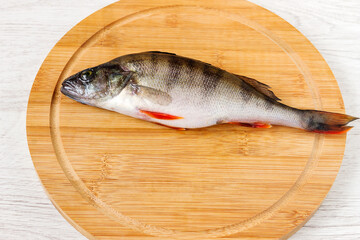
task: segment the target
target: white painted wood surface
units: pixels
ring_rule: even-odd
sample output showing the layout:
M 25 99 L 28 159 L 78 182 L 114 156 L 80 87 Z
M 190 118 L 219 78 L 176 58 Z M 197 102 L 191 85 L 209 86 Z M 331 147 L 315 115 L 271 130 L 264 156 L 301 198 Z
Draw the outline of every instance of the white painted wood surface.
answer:
M 95 11 L 115 1 L 111 0 L 51 0 L 0 0 L 0 159 L 0 240 L 5 239 L 64 239 L 69 240 L 85 238 L 63 219 L 48 199 L 35 172 L 27 147 L 25 126 L 27 102 L 33 80 L 42 62 L 55 43 L 71 28 L 81 20 Z M 343 95 L 347 112 L 360 117 L 360 0 L 301 0 L 250 0 L 278 14 L 297 28 L 314 44 L 328 62 L 336 77 Z M 309 222 L 290 239 L 338 239 L 345 240 L 360 239 L 360 123 L 356 122 L 354 129 L 349 132 L 344 160 L 340 171 L 334 185 L 320 208 Z

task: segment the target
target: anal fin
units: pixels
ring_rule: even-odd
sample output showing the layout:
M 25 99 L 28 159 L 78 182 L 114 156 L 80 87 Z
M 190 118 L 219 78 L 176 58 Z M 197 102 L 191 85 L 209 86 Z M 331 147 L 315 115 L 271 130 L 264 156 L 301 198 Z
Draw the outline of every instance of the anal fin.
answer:
M 257 128 L 271 128 L 272 126 L 272 125 L 265 123 L 257 122 L 253 123 L 249 123 L 235 122 L 228 122 L 228 124 L 232 124 L 246 127 Z

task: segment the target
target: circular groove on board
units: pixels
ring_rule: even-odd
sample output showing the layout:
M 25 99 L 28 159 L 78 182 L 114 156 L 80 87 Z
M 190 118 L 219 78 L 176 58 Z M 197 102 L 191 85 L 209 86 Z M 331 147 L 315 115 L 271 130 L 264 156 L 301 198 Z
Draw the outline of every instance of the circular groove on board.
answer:
M 309 189 L 309 183 L 314 185 L 313 179 L 324 173 L 329 165 L 332 172 L 328 173 L 326 185 L 321 185 L 319 189 L 331 186 L 335 177 L 334 166 L 340 166 L 346 138 L 338 138 L 342 141 L 335 140 L 338 147 L 336 154 L 336 162 L 331 163 L 324 155 L 329 148 L 329 143 L 334 143 L 334 138 L 329 138 L 319 134 L 314 134 L 309 139 L 308 151 L 300 168 L 291 185 L 287 186 L 283 195 L 278 195 L 275 202 L 244 220 L 235 221 L 225 226 L 216 225 L 199 230 L 176 230 L 169 227 L 162 227 L 157 224 L 151 224 L 128 215 L 120 209 L 116 209 L 92 192 L 76 171 L 70 160 L 64 147 L 60 125 L 60 109 L 62 102 L 59 88 L 63 79 L 74 72 L 77 62 L 83 61 L 84 54 L 98 39 L 103 37 L 117 27 L 122 26 L 144 18 L 166 13 L 171 10 L 179 12 L 194 12 L 198 14 L 215 16 L 242 24 L 260 33 L 282 50 L 295 65 L 302 77 L 300 81 L 304 82 L 309 92 L 307 98 L 312 100 L 314 108 L 321 110 L 329 110 L 329 103 L 326 96 L 322 95 L 324 90 L 319 79 L 319 74 L 313 71 L 316 67 L 309 63 L 325 62 L 306 39 L 300 39 L 307 51 L 314 52 L 314 61 L 299 56 L 305 52 L 299 51 L 298 46 L 293 46 L 293 39 L 288 36 L 283 38 L 275 33 L 283 26 L 286 32 L 290 29 L 296 32 L 294 28 L 285 24 L 279 17 L 273 14 L 274 25 L 281 23 L 281 27 L 267 28 L 256 21 L 246 17 L 241 12 L 243 8 L 261 15 L 269 12 L 267 10 L 241 0 L 231 1 L 224 3 L 228 8 L 239 7 L 237 12 L 223 10 L 223 5 L 199 0 L 195 3 L 185 0 L 176 0 L 173 5 L 168 5 L 166 1 L 156 0 L 145 9 L 137 2 L 131 7 L 137 11 L 128 11 L 119 18 L 110 17 L 111 22 L 100 18 L 101 29 L 97 28 L 94 34 L 85 38 L 70 47 L 71 55 L 58 64 L 56 58 L 59 50 L 64 40 L 62 39 L 49 55 L 44 63 L 57 64 L 55 68 L 59 73 L 54 82 L 54 86 L 49 93 L 52 98 L 45 101 L 48 109 L 34 100 L 34 93 L 39 89 L 34 85 L 39 81 L 45 81 L 38 76 L 33 87 L 29 102 L 27 125 L 30 151 L 37 171 L 52 202 L 65 218 L 81 232 L 89 238 L 95 238 L 99 236 L 128 236 L 132 237 L 141 236 L 141 233 L 154 236 L 154 240 L 160 237 L 183 239 L 202 239 L 216 237 L 227 237 L 231 235 L 242 236 L 260 236 L 270 239 L 269 235 L 262 235 L 261 229 L 268 229 L 270 220 L 276 219 L 277 214 L 283 211 L 295 211 L 294 217 L 297 218 L 297 208 L 293 208 L 293 203 L 301 193 Z M 76 201 L 68 199 L 70 206 L 56 201 L 56 189 L 45 183 L 53 178 L 46 177 L 45 161 L 38 145 L 46 143 L 37 139 L 38 135 L 31 129 L 39 119 L 44 121 L 44 115 L 48 123 L 50 143 L 54 149 L 50 152 L 60 164 L 59 169 L 63 175 L 61 176 L 62 182 L 69 180 L 73 188 L 87 203 L 96 208 L 103 218 L 115 220 L 121 230 L 124 226 L 137 232 L 135 235 L 126 229 L 128 235 L 108 234 L 103 226 L 88 225 L 79 218 L 72 219 L 71 201 Z M 282 237 L 288 237 L 297 230 L 308 220 L 320 204 L 326 193 L 322 190 L 322 194 L 316 197 L 306 210 L 311 209 L 308 215 L 301 216 L 292 227 L 287 226 Z M 132 5 L 132 1 L 124 0 L 107 7 L 97 13 L 108 11 L 115 12 L 126 3 Z M 337 88 L 336 83 L 330 71 L 325 74 Z M 84 21 L 79 24 L 72 31 L 88 25 Z M 341 99 L 341 94 L 335 89 L 334 95 Z M 339 105 L 336 111 L 343 111 L 343 105 Z M 250 233 L 253 229 L 258 229 L 257 235 Z M 49 66 L 44 64 L 41 69 L 46 71 Z M 86 21 L 94 19 L 95 14 L 87 18 Z M 41 113 L 37 119 L 30 115 Z M 99 234 L 98 229 L 102 229 L 103 233 Z M 326 101 L 322 103 L 322 96 Z M 50 73 L 41 73 L 45 76 Z M 238 216 L 234 214 L 233 220 Z M 92 33 L 91 27 L 88 33 Z M 306 200 L 300 200 L 301 204 Z M 43 127 L 42 122 L 38 125 Z M 313 72 L 315 79 L 311 76 Z M 315 184 L 320 184 L 316 180 Z M 74 206 L 79 204 L 75 202 Z
M 69 61 L 61 75 L 56 86 L 51 106 L 50 122 L 53 145 L 59 162 L 69 180 L 77 190 L 86 200 L 105 214 L 121 224 L 130 228 L 150 235 L 162 237 L 186 238 L 201 237 L 223 237 L 235 234 L 254 226 L 267 219 L 289 201 L 302 186 L 306 183 L 307 179 L 311 174 L 317 163 L 318 159 L 324 139 L 323 135 L 316 134 L 314 138 L 314 142 L 311 154 L 307 163 L 303 171 L 293 186 L 273 205 L 264 211 L 244 221 L 223 227 L 201 231 L 191 232 L 186 232 L 168 229 L 144 223 L 122 214 L 98 198 L 89 190 L 76 173 L 68 159 L 62 143 L 59 125 L 60 92 L 61 82 L 65 77 L 69 75 L 72 64 L 80 58 L 84 49 L 92 45 L 98 37 L 115 26 L 123 25 L 135 20 L 145 17 L 160 13 L 164 10 L 178 8 L 179 11 L 192 8 L 201 9 L 209 13 L 220 15 L 248 26 L 268 37 L 286 52 L 294 62 L 304 77 L 304 79 L 312 91 L 313 100 L 316 107 L 321 111 L 321 100 L 316 86 L 306 65 L 287 43 L 279 38 L 269 30 L 254 22 L 240 16 L 219 10 L 198 6 L 188 6 L 177 5 L 153 8 L 131 14 L 112 23 L 96 33 L 87 41 L 82 45 Z

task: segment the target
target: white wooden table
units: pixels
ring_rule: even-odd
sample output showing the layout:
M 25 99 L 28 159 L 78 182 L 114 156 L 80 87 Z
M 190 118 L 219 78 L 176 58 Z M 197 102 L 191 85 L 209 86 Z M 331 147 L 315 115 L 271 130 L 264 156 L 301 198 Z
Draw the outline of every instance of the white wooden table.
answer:
M 66 222 L 53 206 L 43 190 L 32 163 L 27 146 L 25 125 L 27 101 L 34 78 L 42 62 L 55 43 L 71 28 L 81 20 L 95 11 L 115 1 L 116 0 L 15 0 L 0 0 L 0 140 L 0 239 L 67 239 L 86 239 Z M 360 117 L 360 0 L 301 0 L 250 0 L 278 14 L 297 28 L 314 44 L 328 62 L 338 81 L 344 99 L 347 112 Z M 348 135 L 346 151 L 342 166 L 334 185 L 320 208 L 309 222 L 290 239 L 336 239 L 347 240 L 360 239 L 360 125 L 358 121 Z

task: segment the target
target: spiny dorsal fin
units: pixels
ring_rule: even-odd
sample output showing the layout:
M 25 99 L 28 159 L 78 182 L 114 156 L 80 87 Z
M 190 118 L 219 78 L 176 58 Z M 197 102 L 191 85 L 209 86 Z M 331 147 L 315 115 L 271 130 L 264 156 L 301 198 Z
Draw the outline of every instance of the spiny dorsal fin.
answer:
M 174 55 L 174 56 L 177 54 L 173 53 L 158 51 L 149 51 L 145 53 L 156 53 L 163 54 Z
M 246 82 L 253 87 L 259 92 L 277 101 L 281 101 L 281 99 L 276 96 L 270 89 L 271 87 L 252 78 L 246 77 L 247 76 L 237 75 L 235 74 L 237 77 Z

